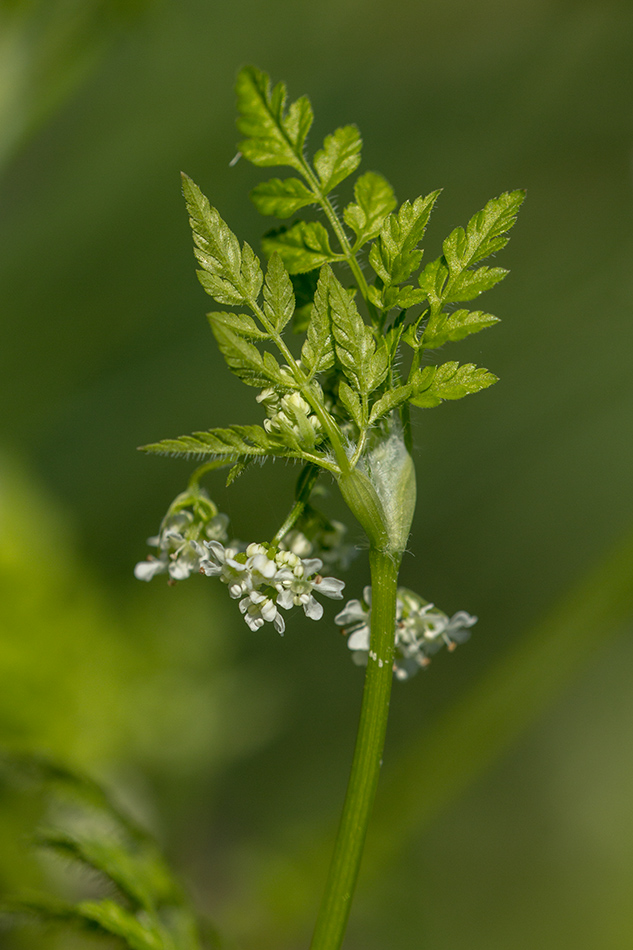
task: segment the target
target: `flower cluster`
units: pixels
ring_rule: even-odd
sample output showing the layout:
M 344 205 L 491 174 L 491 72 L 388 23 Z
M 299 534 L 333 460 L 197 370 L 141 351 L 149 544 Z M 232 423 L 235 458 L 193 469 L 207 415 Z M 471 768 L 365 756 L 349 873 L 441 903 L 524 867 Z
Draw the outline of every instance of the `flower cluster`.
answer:
M 268 416 L 263 423 L 264 427 L 269 434 L 284 437 L 297 442 L 304 448 L 311 449 L 323 438 L 322 427 L 320 420 L 313 412 L 309 404 L 296 390 L 280 397 L 273 388 L 266 388 L 259 393 L 255 399 L 265 407 Z
M 352 544 L 345 541 L 347 528 L 343 523 L 326 519 L 321 513 L 311 509 L 310 514 L 302 519 L 301 529 L 293 528 L 285 534 L 280 543 L 280 548 L 294 553 L 301 557 L 315 556 L 322 560 L 324 564 L 331 568 L 348 569 L 358 552 L 357 548 Z
M 199 543 L 211 540 L 225 541 L 227 537 L 228 516 L 220 513 L 203 490 L 198 489 L 193 492 L 185 492 L 174 501 L 162 522 L 158 535 L 147 540 L 147 544 L 157 549 L 157 555 L 135 564 L 134 573 L 137 579 L 148 581 L 158 574 L 167 572 L 170 583 L 188 578 L 191 574 L 200 571 L 201 558 L 206 557 L 206 551 Z
M 470 637 L 470 629 L 478 619 L 464 611 L 457 612 L 451 618 L 407 588 L 398 588 L 396 615 L 394 673 L 398 679 L 405 680 L 420 669 L 429 665 L 432 656 L 444 645 L 451 651 Z M 360 665 L 366 665 L 370 654 L 371 598 L 371 587 L 365 587 L 363 594 L 363 601 L 351 600 L 336 617 L 335 622 L 344 628 L 344 632 L 349 634 L 348 646 L 353 652 L 353 661 Z
M 319 558 L 305 559 L 291 551 L 281 550 L 254 542 L 243 550 L 236 546 L 226 547 L 217 540 L 205 542 L 208 553 L 200 558 L 200 570 L 208 576 L 216 576 L 228 586 L 229 595 L 234 599 L 239 599 L 239 609 L 250 629 L 256 631 L 266 622 L 271 622 L 280 634 L 284 634 L 285 622 L 279 608 L 288 610 L 295 606 L 303 607 L 305 613 L 310 619 L 319 620 L 323 614 L 323 606 L 313 597 L 315 592 L 334 599 L 341 599 L 344 582 L 332 577 L 323 577 L 319 572 L 324 564 Z M 203 550 L 199 544 L 196 549 Z

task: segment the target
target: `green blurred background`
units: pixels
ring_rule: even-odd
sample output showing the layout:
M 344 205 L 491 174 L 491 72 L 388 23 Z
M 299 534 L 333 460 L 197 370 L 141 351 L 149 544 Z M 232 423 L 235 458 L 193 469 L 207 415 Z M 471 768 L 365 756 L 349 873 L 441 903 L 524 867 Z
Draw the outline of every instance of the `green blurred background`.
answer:
M 202 428 L 257 419 L 252 395 L 223 368 L 203 315 L 209 304 L 197 282 L 179 183 L 181 168 L 197 181 L 239 236 L 256 245 L 265 226 L 246 197 L 262 174 L 242 161 L 235 168 L 234 76 L 251 61 L 311 98 L 317 115 L 311 145 L 342 123 L 357 122 L 365 138 L 364 167 L 383 171 L 401 199 L 444 188 L 427 235 L 427 254 L 435 257 L 445 234 L 502 191 L 525 186 L 529 196 L 500 264 L 514 272 L 483 304 L 504 320 L 493 332 L 462 342 L 450 355 L 490 367 L 503 381 L 487 393 L 416 416 L 419 506 L 402 580 L 447 610 L 468 609 L 481 618 L 471 643 L 395 690 L 383 786 L 346 947 L 353 950 L 629 949 L 633 943 L 633 862 L 632 647 L 633 575 L 632 302 L 633 8 L 629 0 L 426 0 L 232 1 L 0 0 L 0 253 L 2 418 L 0 492 L 0 730 L 5 747 L 48 751 L 103 778 L 159 835 L 205 911 L 247 950 L 296 950 L 307 945 L 350 757 L 362 682 L 333 623 L 293 620 L 283 641 L 269 630 L 251 635 L 222 591 L 200 577 L 175 587 L 135 582 L 131 570 L 191 468 L 186 463 L 141 456 L 135 445 Z M 8 784 L 0 786 L 0 890 L 63 885 L 63 867 L 36 861 L 27 842 L 41 803 Z M 208 484 L 242 537 L 269 537 L 285 513 L 295 473 L 278 464 L 251 471 L 226 491 L 220 474 Z M 12 948 L 70 947 L 67 937 L 27 932 L 1 938 Z M 362 553 L 347 577 L 349 596 L 358 596 L 368 576 Z M 334 493 L 328 510 L 343 514 Z

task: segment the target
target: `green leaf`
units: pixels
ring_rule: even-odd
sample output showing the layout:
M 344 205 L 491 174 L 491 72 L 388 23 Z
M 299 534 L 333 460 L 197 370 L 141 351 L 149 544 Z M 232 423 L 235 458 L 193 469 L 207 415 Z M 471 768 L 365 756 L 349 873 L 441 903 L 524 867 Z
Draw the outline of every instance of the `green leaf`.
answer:
M 231 329 L 236 333 L 248 340 L 266 340 L 270 339 L 270 334 L 260 329 L 253 318 L 249 315 L 239 313 L 214 311 L 207 314 L 211 326 L 216 325 Z
M 411 382 L 415 395 L 409 400 L 413 405 L 425 408 L 437 406 L 444 400 L 454 400 L 482 390 L 497 382 L 498 378 L 484 368 L 477 367 L 473 364 L 464 364 L 460 366 L 457 362 L 451 361 L 436 367 L 431 366 L 417 372 Z
M 353 125 L 348 125 L 338 129 L 325 138 L 323 148 L 316 153 L 314 159 L 314 166 L 319 178 L 323 195 L 327 194 L 357 169 L 361 161 L 362 138 L 357 127 Z
M 336 346 L 336 354 L 347 378 L 357 392 L 365 396 L 376 388 L 385 378 L 389 364 L 386 348 L 383 344 L 377 351 L 374 336 L 371 329 L 363 322 L 351 294 L 346 291 L 334 275 L 329 270 L 329 298 L 333 333 Z
M 435 303 L 443 300 L 444 289 L 449 272 L 443 257 L 440 257 L 435 260 L 427 264 L 418 277 L 419 286 L 431 303 Z
M 303 97 L 292 103 L 286 114 L 286 85 L 280 82 L 273 89 L 268 75 L 254 67 L 246 67 L 238 74 L 236 86 L 240 116 L 237 123 L 239 131 L 247 137 L 237 146 L 246 159 L 259 166 L 288 165 L 300 171 L 303 167 L 302 154 L 305 140 L 314 119 L 309 99 Z
M 307 328 L 307 334 L 301 352 L 301 363 L 309 379 L 313 378 L 316 374 L 330 369 L 334 363 L 334 352 L 328 295 L 329 287 L 329 268 L 325 265 L 321 272 L 314 296 L 310 322 Z
M 279 253 L 273 253 L 269 259 L 264 288 L 264 312 L 273 327 L 280 334 L 293 315 L 295 307 L 295 300 L 292 283 Z
M 110 900 L 86 901 L 77 904 L 74 909 L 78 920 L 103 932 L 120 938 L 133 950 L 169 950 L 172 942 L 157 923 L 145 917 L 142 922 L 115 902 Z
M 264 215 L 273 216 L 284 219 L 291 216 L 304 207 L 315 203 L 316 199 L 313 193 L 297 178 L 288 178 L 284 180 L 274 178 L 259 184 L 251 191 L 250 197 L 258 211 Z
M 350 388 L 344 380 L 341 380 L 339 384 L 338 395 L 340 401 L 347 410 L 351 418 L 359 428 L 363 428 L 366 422 L 363 416 L 363 411 L 360 398 L 356 392 Z
M 254 457 L 277 456 L 296 457 L 297 453 L 273 440 L 263 428 L 256 425 L 234 425 L 227 428 L 218 428 L 170 440 L 166 440 L 140 447 L 140 450 L 152 454 L 203 459 L 219 457 L 226 457 L 236 461 L 243 457 Z
M 344 260 L 344 256 L 333 252 L 330 246 L 328 232 L 320 222 L 308 222 L 300 221 L 288 228 L 282 228 L 268 233 L 262 240 L 262 246 L 265 254 L 270 255 L 277 250 L 290 274 L 305 273 L 320 267 L 325 263 Z
M 305 273 L 291 275 L 296 303 L 292 329 L 296 333 L 302 333 L 306 331 L 310 322 L 314 305 L 314 298 L 320 273 L 319 268 Z
M 355 203 L 351 203 L 344 209 L 343 214 L 344 221 L 356 235 L 355 249 L 360 247 L 369 240 L 377 237 L 387 215 L 395 209 L 397 203 L 395 195 L 391 186 L 383 176 L 374 172 L 367 172 L 358 178 L 354 186 Z
M 197 274 L 204 289 L 220 304 L 239 305 L 258 298 L 263 280 L 259 261 L 249 245 L 245 243 L 242 252 L 236 237 L 192 180 L 183 174 L 182 181 L 194 239 L 196 257 L 202 268 Z
M 499 322 L 499 318 L 481 311 L 470 312 L 462 309 L 450 314 L 440 314 L 437 319 L 427 325 L 422 338 L 422 346 L 428 348 L 438 347 L 449 341 L 458 341 L 469 335 L 480 331 Z
M 68 924 L 99 936 L 114 936 L 120 940 L 131 950 L 170 950 L 173 946 L 172 941 L 156 921 L 146 917 L 142 922 L 129 912 L 113 901 L 109 900 L 95 901 L 85 901 L 74 905 L 58 900 L 47 898 L 29 898 L 7 902 L 7 910 L 13 915 L 25 915 L 46 923 Z
M 37 844 L 60 855 L 73 859 L 97 871 L 117 886 L 133 905 L 150 910 L 164 903 L 176 904 L 182 901 L 181 892 L 172 879 L 168 868 L 156 848 L 148 844 L 142 847 L 129 845 L 125 848 L 112 833 L 103 834 L 101 838 L 68 833 L 57 829 L 39 832 L 36 838 Z
M 278 364 L 270 353 L 261 353 L 254 344 L 250 342 L 233 329 L 223 320 L 217 321 L 211 312 L 209 319 L 214 336 L 229 368 L 248 385 L 260 388 L 268 386 L 272 383 L 283 383 L 284 379 Z
M 418 198 L 412 203 L 404 201 L 397 213 L 389 214 L 382 226 L 379 237 L 370 250 L 369 259 L 371 266 L 385 285 L 399 284 L 408 279 L 421 263 L 422 251 L 417 248 L 422 239 L 430 214 L 440 192 L 436 191 L 427 196 Z
M 370 413 L 369 424 L 371 425 L 410 399 L 414 387 L 410 383 L 405 385 L 397 387 L 387 392 L 374 403 Z
M 515 222 L 517 213 L 525 197 L 525 190 L 518 190 L 511 192 L 507 192 L 489 201 L 483 209 L 471 218 L 465 231 L 462 227 L 455 229 L 444 242 L 443 247 L 444 256 L 452 277 L 453 276 L 504 247 L 509 239 L 506 233 Z
M 505 268 L 483 266 L 474 270 L 465 270 L 451 281 L 449 293 L 444 298 L 445 302 L 462 302 L 472 300 L 501 281 L 509 272 Z

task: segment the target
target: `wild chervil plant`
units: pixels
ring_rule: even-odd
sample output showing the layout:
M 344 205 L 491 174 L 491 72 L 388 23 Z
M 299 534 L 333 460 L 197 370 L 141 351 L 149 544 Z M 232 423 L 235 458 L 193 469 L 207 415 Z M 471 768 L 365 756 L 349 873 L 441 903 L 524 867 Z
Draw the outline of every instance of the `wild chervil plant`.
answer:
M 349 632 L 348 647 L 367 670 L 354 760 L 331 868 L 312 943 L 313 950 L 333 950 L 342 944 L 380 767 L 393 674 L 404 679 L 425 665 L 443 643 L 450 649 L 466 638 L 476 618 L 462 611 L 450 618 L 416 593 L 398 587 L 398 573 L 414 513 L 416 495 L 410 412 L 481 391 L 496 382 L 494 374 L 471 363 L 429 362 L 426 353 L 495 324 L 496 316 L 455 306 L 473 300 L 504 278 L 506 270 L 480 263 L 505 245 L 525 192 L 507 192 L 494 199 L 444 241 L 441 255 L 421 268 L 421 242 L 439 191 L 398 205 L 393 189 L 382 175 L 369 171 L 355 178 L 354 199 L 338 214 L 331 195 L 360 166 L 362 139 L 356 126 L 347 125 L 330 134 L 310 162 L 305 148 L 314 113 L 306 96 L 287 105 L 286 88 L 253 67 L 240 71 L 237 83 L 241 156 L 260 167 L 289 166 L 294 175 L 263 181 L 250 195 L 260 213 L 286 220 L 305 208 L 318 208 L 321 220 L 297 220 L 264 236 L 265 269 L 247 242 L 242 245 L 191 179 L 182 176 L 202 287 L 223 308 L 208 315 L 213 334 L 231 372 L 259 391 L 254 400 L 264 415 L 263 425 L 232 425 L 145 446 L 144 452 L 192 457 L 204 462 L 167 514 L 155 540 L 158 556 L 135 567 L 142 580 L 164 571 L 175 581 L 197 570 L 226 584 L 251 631 L 270 623 L 283 634 L 286 610 L 300 606 L 313 621 L 324 615 L 320 597 L 342 598 L 343 581 L 323 574 L 348 558 L 341 525 L 331 523 L 310 505 L 311 492 L 322 473 L 332 478 L 368 538 L 371 581 L 361 600 L 351 600 L 335 619 Z M 302 464 L 291 512 L 272 539 L 228 543 L 227 522 L 199 485 L 200 476 L 211 469 L 230 464 L 229 484 L 255 460 L 278 457 Z M 304 336 L 298 358 L 288 340 L 294 330 Z
M 220 307 L 208 315 L 214 336 L 230 370 L 255 391 L 253 409 L 263 424 L 231 425 L 144 446 L 146 452 L 199 459 L 187 489 L 172 502 L 156 537 L 148 540 L 158 553 L 135 566 L 136 577 L 144 581 L 164 572 L 172 583 L 198 573 L 221 580 L 252 632 L 269 625 L 283 635 L 287 612 L 300 607 L 311 620 L 322 620 L 324 598 L 342 600 L 344 582 L 335 576 L 353 555 L 342 524 L 331 521 L 312 504 L 312 492 L 322 474 L 333 480 L 368 539 L 371 583 L 333 619 L 345 629 L 354 661 L 367 666 L 360 721 L 348 788 L 331 867 L 312 943 L 312 950 L 335 950 L 342 944 L 379 774 L 393 677 L 405 679 L 426 665 L 442 644 L 451 649 L 467 638 L 476 618 L 461 610 L 451 618 L 417 593 L 398 586 L 399 567 L 408 539 L 417 498 L 410 413 L 487 389 L 497 377 L 471 363 L 433 362 L 427 354 L 497 323 L 495 315 L 460 307 L 505 278 L 505 269 L 480 264 L 505 245 L 525 192 L 504 192 L 445 239 L 441 255 L 422 267 L 421 241 L 439 191 L 399 205 L 387 179 L 370 170 L 354 179 L 353 200 L 338 213 L 331 195 L 360 166 L 362 139 L 355 125 L 343 126 L 327 137 L 310 162 L 305 147 L 314 114 L 305 96 L 288 105 L 285 86 L 252 67 L 240 71 L 237 83 L 241 156 L 258 166 L 287 166 L 294 174 L 259 183 L 250 196 L 262 214 L 287 220 L 306 207 L 319 210 L 318 220 L 297 220 L 264 236 L 265 268 L 249 244 L 240 242 L 194 182 L 183 175 L 183 189 L 190 217 L 201 285 Z M 267 457 L 291 460 L 301 465 L 294 501 L 286 519 L 272 539 L 231 540 L 228 521 L 200 485 L 202 475 L 230 465 L 227 484 Z M 136 916 L 142 936 L 109 929 L 132 947 L 197 948 L 193 931 L 181 939 L 142 906 Z M 150 921 L 154 930 L 143 937 L 143 921 Z M 300 347 L 289 341 L 300 334 Z

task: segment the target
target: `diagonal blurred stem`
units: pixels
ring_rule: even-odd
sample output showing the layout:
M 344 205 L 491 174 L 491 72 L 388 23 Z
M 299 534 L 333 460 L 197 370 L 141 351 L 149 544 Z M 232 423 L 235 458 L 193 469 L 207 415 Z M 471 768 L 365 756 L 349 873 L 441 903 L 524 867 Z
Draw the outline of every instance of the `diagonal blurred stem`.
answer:
M 460 702 L 421 734 L 384 774 L 375 807 L 363 866 L 364 884 L 384 872 L 389 863 L 477 778 L 501 756 L 524 731 L 534 723 L 599 650 L 633 620 L 633 529 L 608 553 L 597 567 L 573 586 L 559 602 L 465 694 Z M 300 853 L 274 857 L 261 871 L 254 892 L 239 900 L 262 909 L 251 918 L 254 930 L 262 941 L 265 933 L 275 936 L 271 945 L 280 946 L 280 928 L 289 940 L 294 939 L 311 910 L 332 835 L 322 826 L 300 848 Z M 293 893 L 292 906 L 287 905 L 287 894 Z

